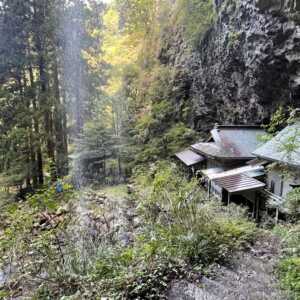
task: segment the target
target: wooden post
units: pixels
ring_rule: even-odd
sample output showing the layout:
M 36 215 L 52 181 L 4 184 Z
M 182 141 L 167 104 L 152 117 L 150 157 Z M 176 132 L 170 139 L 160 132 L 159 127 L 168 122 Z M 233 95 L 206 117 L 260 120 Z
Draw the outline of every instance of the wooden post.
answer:
M 276 207 L 276 213 L 275 220 L 275 224 L 278 224 L 279 213 L 279 209 L 280 208 Z
M 231 195 L 228 191 L 228 206 L 230 204 L 231 196 Z
M 259 216 L 260 206 L 260 202 L 255 193 L 255 197 L 256 211 L 256 217 L 255 215 L 256 219 L 257 223 L 259 220 Z
M 208 199 L 210 199 L 211 187 L 211 181 L 209 178 L 208 185 Z

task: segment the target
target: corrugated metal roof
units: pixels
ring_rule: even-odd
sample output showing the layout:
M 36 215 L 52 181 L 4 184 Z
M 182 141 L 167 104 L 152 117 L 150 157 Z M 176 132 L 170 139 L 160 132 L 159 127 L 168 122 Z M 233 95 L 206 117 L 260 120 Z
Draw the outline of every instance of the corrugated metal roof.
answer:
M 221 159 L 227 159 L 231 160 L 238 159 L 246 160 L 251 159 L 256 157 L 250 152 L 255 150 L 259 145 L 259 137 L 265 133 L 264 130 L 256 126 L 221 126 L 214 129 L 211 132 L 214 142 L 198 143 L 191 146 L 191 150 L 192 149 L 201 154 L 210 157 Z
M 205 176 L 210 179 L 210 176 L 212 176 L 216 174 L 220 173 L 224 171 L 224 168 L 216 167 L 217 168 L 212 168 L 200 170 L 201 173 Z
M 187 166 L 191 166 L 196 164 L 205 160 L 205 157 L 202 156 L 189 149 L 187 149 L 179 153 L 176 153 L 175 156 L 180 160 Z
M 295 123 L 295 124 L 288 126 L 277 134 L 275 137 L 265 144 L 254 151 L 253 154 L 258 157 L 271 161 L 275 161 L 288 164 L 292 166 L 299 167 L 300 165 L 300 122 Z M 287 150 L 290 147 L 292 151 L 289 154 Z
M 245 174 L 250 177 L 254 177 L 265 174 L 263 172 L 258 174 L 258 171 L 264 171 L 264 167 L 262 166 L 257 165 L 255 166 L 245 166 L 229 170 L 224 172 L 208 175 L 208 178 L 212 180 L 229 176 L 241 174 Z M 253 172 L 254 176 L 251 175 Z
M 253 178 L 247 176 L 243 174 L 238 174 L 236 175 L 229 176 L 221 178 L 220 178 L 213 180 L 216 184 L 227 190 L 229 193 L 233 193 L 243 191 L 260 189 L 266 186 L 265 185 L 265 184 Z

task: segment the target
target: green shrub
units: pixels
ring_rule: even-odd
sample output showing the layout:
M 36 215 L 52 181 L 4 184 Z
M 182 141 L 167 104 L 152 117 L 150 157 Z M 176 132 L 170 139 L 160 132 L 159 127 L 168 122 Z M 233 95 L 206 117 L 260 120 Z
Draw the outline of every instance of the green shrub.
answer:
M 183 260 L 195 263 L 206 264 L 227 258 L 233 251 L 241 248 L 245 244 L 253 239 L 256 229 L 255 224 L 248 221 L 241 215 L 230 215 L 229 211 L 223 210 L 216 200 L 209 202 L 206 197 L 206 192 L 201 189 L 197 180 L 188 181 L 175 165 L 163 161 L 156 164 L 152 168 L 148 178 L 145 174 L 139 174 L 136 179 L 136 183 L 140 185 L 140 189 L 143 190 L 143 197 L 139 207 L 149 225 L 142 241 L 147 244 L 147 251 L 153 256 L 163 256 L 169 259 L 173 257 Z M 147 186 L 146 193 L 143 184 Z
M 196 140 L 197 136 L 196 132 L 188 127 L 182 123 L 177 123 L 169 129 L 168 129 L 163 138 L 164 138 L 165 142 L 166 142 L 169 155 L 175 154 L 177 150 L 178 151 L 194 142 Z
M 300 299 L 300 225 L 299 223 L 295 225 L 277 225 L 273 230 L 274 233 L 281 238 L 282 242 L 283 252 L 283 257 L 280 261 L 278 268 L 278 274 L 283 288 L 289 291 L 294 298 L 292 298 L 296 300 Z
M 94 239 L 85 231 L 78 236 L 73 234 L 62 226 L 39 232 L 37 236 L 32 235 L 33 223 L 31 217 L 35 217 L 37 210 L 43 210 L 47 201 L 39 201 L 42 194 L 47 198 L 53 191 L 48 191 L 36 196 L 39 200 L 30 201 L 23 205 L 29 205 L 27 213 L 14 206 L 9 207 L 10 216 L 22 213 L 28 221 L 25 233 L 16 227 L 17 232 L 26 237 L 25 244 L 19 244 L 18 252 L 29 262 L 33 259 L 34 263 L 25 264 L 24 270 L 29 278 L 33 278 L 41 272 L 47 274 L 47 281 L 41 281 L 33 299 L 58 299 L 63 296 L 67 299 L 96 299 L 100 297 L 110 297 L 114 299 L 165 299 L 169 284 L 174 279 L 187 278 L 193 269 L 202 270 L 211 263 L 227 260 L 233 252 L 242 248 L 247 242 L 252 241 L 256 231 L 255 224 L 246 220 L 243 211 L 239 210 L 234 206 L 224 208 L 216 200 L 208 201 L 206 195 L 195 178 L 189 182 L 173 163 L 165 160 L 160 162 L 137 169 L 134 181 L 136 189 L 132 196 L 138 203 L 138 211 L 144 222 L 136 235 L 135 241 L 131 246 L 125 248 L 117 243 L 112 245 L 108 239 Z M 3 249 L 11 249 L 9 244 Z M 14 235 L 12 231 L 7 237 Z M 20 223 L 25 221 L 20 217 Z M 19 243 L 21 237 L 17 235 Z
M 300 215 L 300 188 L 296 188 L 287 194 L 286 199 L 285 205 L 287 208 L 289 212 L 295 219 L 299 219 Z
M 289 290 L 294 297 L 295 300 L 300 299 L 300 257 L 290 257 L 292 258 L 287 258 L 281 261 L 280 265 L 279 266 L 279 273 L 280 275 L 283 288 Z
M 156 300 L 164 299 L 168 299 L 166 293 L 169 287 L 169 284 L 173 279 L 180 278 L 187 275 L 184 267 L 165 260 L 157 260 L 148 267 L 140 271 L 136 276 L 132 278 L 123 286 L 121 299 L 158 299 Z

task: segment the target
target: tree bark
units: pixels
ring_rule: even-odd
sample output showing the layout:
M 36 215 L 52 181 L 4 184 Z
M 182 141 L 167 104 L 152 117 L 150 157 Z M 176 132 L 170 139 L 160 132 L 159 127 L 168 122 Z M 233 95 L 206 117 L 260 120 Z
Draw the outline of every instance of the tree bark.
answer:
M 52 106 L 49 100 L 50 99 L 49 86 L 46 64 L 46 55 L 47 51 L 44 39 L 46 38 L 44 34 L 49 34 L 49 32 L 45 32 L 40 29 L 46 26 L 45 22 L 46 16 L 47 7 L 42 3 L 44 2 L 34 1 L 33 3 L 33 7 L 36 30 L 35 35 L 35 46 L 38 56 L 38 66 L 39 74 L 40 92 L 39 103 L 43 113 L 44 117 L 44 125 L 46 137 L 46 144 L 48 157 L 53 161 L 55 161 L 55 150 L 53 134 L 53 121 L 51 109 Z
M 23 125 L 26 130 L 25 143 L 25 152 L 23 149 L 25 156 L 24 160 L 25 160 L 26 165 L 25 166 L 26 175 L 25 180 L 26 187 L 29 187 L 31 184 L 31 168 L 30 153 L 29 138 L 28 134 L 29 126 L 29 120 L 25 116 Z M 25 103 L 26 113 L 28 116 L 30 113 L 29 108 L 30 110 L 28 99 L 25 94 L 25 90 L 27 83 L 25 73 L 24 75 L 22 71 L 21 73 L 16 75 L 16 79 L 18 83 L 18 87 L 20 96 L 23 104 L 24 103 Z
M 29 74 L 31 90 L 31 95 L 33 111 L 33 124 L 34 132 L 32 142 L 33 146 L 33 150 L 32 159 L 35 162 L 34 167 L 37 179 L 37 183 L 40 185 L 44 185 L 43 164 L 43 160 L 41 146 L 40 133 L 39 124 L 39 120 L 37 114 L 38 111 L 36 97 L 34 82 L 34 79 L 32 67 L 30 64 L 29 69 Z
M 40 53 L 39 62 L 39 71 L 40 79 L 41 95 L 40 104 L 42 107 L 43 112 L 44 110 L 44 117 L 46 138 L 47 152 L 49 158 L 53 161 L 55 161 L 55 153 L 54 155 L 55 148 L 53 140 L 53 121 L 50 108 L 50 104 L 47 98 L 50 95 L 47 95 L 47 90 L 48 84 L 47 80 L 45 60 L 43 55 L 44 54 Z M 36 47 L 42 52 L 42 48 Z
M 64 130 L 63 125 L 63 117 L 64 111 L 60 95 L 59 76 L 57 58 L 54 58 L 53 72 L 54 78 L 54 92 L 55 96 L 54 113 L 54 122 L 55 136 L 56 140 L 55 141 L 56 163 L 56 168 L 58 177 L 61 177 L 65 175 L 65 166 L 67 159 L 65 151 L 65 147 L 64 143 L 66 142 L 63 130 Z

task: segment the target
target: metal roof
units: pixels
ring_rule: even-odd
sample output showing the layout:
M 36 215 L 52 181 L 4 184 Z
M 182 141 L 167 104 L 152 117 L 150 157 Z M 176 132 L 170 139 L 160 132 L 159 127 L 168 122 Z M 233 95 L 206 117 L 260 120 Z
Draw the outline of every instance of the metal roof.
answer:
M 245 174 L 250 177 L 254 177 L 259 176 L 264 174 L 265 173 L 260 171 L 264 171 L 264 167 L 259 165 L 254 165 L 256 166 L 245 166 L 233 169 L 223 172 L 212 174 L 208 175 L 207 177 L 212 180 L 215 179 L 241 174 Z
M 251 190 L 261 189 L 266 186 L 265 185 L 265 184 L 255 179 L 245 175 L 246 174 L 235 174 L 237 175 L 233 175 L 220 178 L 213 180 L 216 184 L 220 186 L 226 190 L 230 193 L 232 193 Z
M 275 137 L 254 151 L 253 154 L 258 157 L 271 161 L 275 161 L 287 164 L 296 167 L 300 167 L 300 122 L 295 123 L 295 124 L 288 126 L 277 134 Z M 291 147 L 290 153 L 286 150 Z
M 205 176 L 210 179 L 210 176 L 212 176 L 216 174 L 220 173 L 224 171 L 224 168 L 216 167 L 217 168 L 212 168 L 200 170 L 201 173 Z
M 260 145 L 259 137 L 265 133 L 264 129 L 256 126 L 220 126 L 222 127 L 214 128 L 211 132 L 212 136 L 215 142 L 222 148 L 232 156 L 243 158 L 252 158 L 255 156 L 251 153 Z
M 264 130 L 259 127 L 255 126 L 219 126 L 211 131 L 212 139 L 213 137 L 214 142 L 198 143 L 191 146 L 191 150 L 192 149 L 201 154 L 210 157 L 220 159 L 235 160 L 233 159 L 248 160 L 256 157 L 250 152 L 255 150 L 259 145 L 259 137 L 265 133 Z
M 198 154 L 193 151 L 189 149 L 187 149 L 179 153 L 176 153 L 175 156 L 180 160 L 187 166 L 192 166 L 196 164 L 205 160 L 205 157 L 201 156 L 203 155 Z
M 258 125 L 242 125 L 244 124 L 238 125 L 221 125 L 217 124 L 216 123 L 215 128 L 222 129 L 262 129 L 262 126 Z
M 226 151 L 220 147 L 220 146 L 213 142 L 205 143 L 204 143 L 200 142 L 202 143 L 193 144 L 191 147 L 191 149 L 206 156 L 211 157 L 223 158 L 227 158 L 231 157 L 231 154 Z

